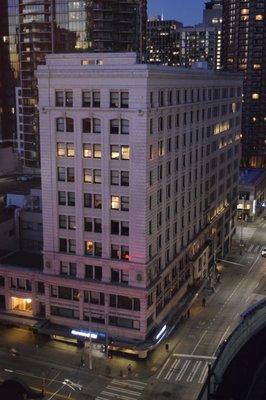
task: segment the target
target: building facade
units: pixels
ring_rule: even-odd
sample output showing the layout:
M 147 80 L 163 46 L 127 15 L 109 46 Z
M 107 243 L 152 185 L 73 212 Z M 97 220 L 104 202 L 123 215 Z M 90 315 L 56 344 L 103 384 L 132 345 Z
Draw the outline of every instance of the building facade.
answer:
M 0 143 L 3 146 L 12 146 L 13 142 L 15 138 L 15 100 L 15 94 L 11 89 L 13 82 L 14 84 L 13 74 L 9 57 L 9 49 L 8 26 L 8 17 L 7 0 L 3 0 L 1 4 L 0 13 L 0 85 Z
M 233 75 L 204 70 L 190 70 L 137 64 L 135 54 L 85 54 L 48 55 L 46 65 L 38 67 L 38 77 L 41 142 L 44 260 L 43 269 L 38 265 L 18 269 L 10 258 L 2 259 L 0 269 L 1 280 L 0 299 L 10 313 L 40 316 L 50 323 L 73 329 L 108 334 L 111 341 L 127 344 L 159 339 L 161 330 L 169 326 L 179 301 L 210 274 L 217 255 L 226 253 L 230 245 L 236 213 L 240 146 L 241 80 Z M 13 281 L 14 274 L 20 281 Z
M 181 66 L 190 67 L 197 62 L 207 62 L 210 69 L 220 69 L 221 65 L 221 37 L 222 15 L 222 6 L 220 1 L 211 1 L 206 3 L 203 13 L 203 22 L 197 25 L 184 27 L 182 23 L 174 20 L 165 20 L 161 17 L 153 18 L 149 19 L 147 23 L 147 63 L 175 66 Z
M 104 2 L 96 0 L 92 1 L 87 0 L 78 2 L 73 0 L 8 0 L 6 4 L 6 13 L 8 18 L 9 42 L 9 54 L 7 59 L 10 63 L 13 72 L 11 93 L 13 97 L 13 108 L 17 107 L 17 130 L 14 122 L 14 129 L 17 133 L 16 148 L 23 161 L 24 166 L 33 169 L 38 169 L 40 165 L 39 142 L 39 122 L 37 106 L 38 98 L 38 91 L 36 79 L 34 74 L 37 66 L 44 63 L 46 54 L 58 52 L 111 51 L 138 51 L 140 60 L 145 58 L 146 4 L 146 0 L 130 0 L 126 2 L 121 0 L 115 0 Z M 15 102 L 15 86 L 18 98 Z
M 265 57 L 266 41 L 266 36 L 265 32 L 266 26 L 265 18 L 266 10 L 266 6 L 265 1 L 261 1 L 225 0 L 223 8 L 223 40 L 222 61 L 223 69 L 229 71 L 242 73 L 245 77 L 244 84 L 243 113 L 242 118 L 243 140 L 243 157 L 242 161 L 244 166 L 261 168 L 266 166 L 266 141 L 265 137 L 266 125 L 266 61 Z
M 178 21 L 172 20 L 164 20 L 160 17 L 148 19 L 147 26 L 147 62 L 154 64 L 166 65 L 173 66 L 181 66 L 180 51 L 180 34 L 178 30 L 184 25 Z

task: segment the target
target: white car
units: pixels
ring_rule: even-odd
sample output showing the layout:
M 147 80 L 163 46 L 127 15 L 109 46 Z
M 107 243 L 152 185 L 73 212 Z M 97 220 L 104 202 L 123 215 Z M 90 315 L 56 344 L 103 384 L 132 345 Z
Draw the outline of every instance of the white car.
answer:
M 266 247 L 265 247 L 263 248 L 262 248 L 261 252 L 261 256 L 264 257 L 266 257 Z

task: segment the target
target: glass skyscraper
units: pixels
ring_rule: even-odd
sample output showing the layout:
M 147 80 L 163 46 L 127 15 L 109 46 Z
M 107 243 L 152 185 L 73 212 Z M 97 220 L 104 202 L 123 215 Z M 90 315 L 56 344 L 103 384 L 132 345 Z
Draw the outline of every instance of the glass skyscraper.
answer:
M 12 92 L 14 97 L 14 87 L 19 86 L 16 91 L 17 111 L 17 138 L 18 150 L 25 166 L 32 168 L 39 168 L 39 137 L 37 104 L 38 100 L 38 92 L 34 73 L 38 65 L 44 63 L 46 54 L 54 52 L 84 52 L 88 51 L 103 52 L 116 52 L 135 51 L 140 54 L 140 60 L 144 58 L 146 21 L 147 17 L 147 9 L 146 0 L 34 0 L 8 0 L 7 7 L 9 52 L 8 59 L 12 69 Z
M 243 140 L 242 138 L 243 160 L 243 166 L 261 168 L 266 167 L 266 62 L 265 54 L 266 50 L 266 1 L 260 0 L 245 1 L 243 0 L 225 0 L 223 3 L 223 29 L 222 52 L 222 63 L 224 70 L 232 72 L 241 72 L 244 76 L 244 92 L 243 103 L 242 124 Z

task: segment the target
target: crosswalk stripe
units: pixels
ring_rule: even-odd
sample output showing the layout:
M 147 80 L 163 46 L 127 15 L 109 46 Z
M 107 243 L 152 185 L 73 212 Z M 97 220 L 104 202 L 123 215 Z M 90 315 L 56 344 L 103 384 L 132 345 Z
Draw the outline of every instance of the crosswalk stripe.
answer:
M 250 252 L 251 252 L 252 247 L 253 249 L 253 245 L 254 244 L 250 245 L 247 251 Z
M 169 370 L 165 377 L 166 380 L 170 380 L 170 379 L 173 374 L 176 367 L 180 362 L 180 359 L 176 360 L 175 360 L 172 365 L 172 366 Z
M 95 400 L 107 400 L 109 399 L 99 396 L 97 396 Z
M 109 385 L 107 385 L 106 388 L 107 389 L 119 392 L 124 393 L 131 395 L 139 396 L 142 394 L 140 393 L 135 391 L 129 390 L 122 388 Z
M 205 380 L 208 370 L 208 364 L 206 361 L 206 363 L 199 378 L 198 383 L 203 384 Z
M 187 379 L 187 382 L 192 382 L 197 372 L 200 367 L 200 366 L 202 363 L 202 361 L 197 361 L 194 366 Z
M 254 252 L 257 252 L 255 253 L 259 252 L 260 248 L 260 245 L 257 245 L 254 250 Z
M 129 400 L 136 400 L 136 398 L 130 397 L 125 395 L 114 393 L 109 392 L 105 391 L 102 391 L 102 395 L 103 394 L 110 397 L 115 397 L 116 399 Z
M 168 363 L 170 360 L 170 358 L 168 358 L 163 366 L 159 372 L 157 376 L 157 379 L 159 379 L 159 378 L 166 367 Z
M 142 390 L 144 390 L 146 385 L 146 383 L 140 383 L 142 382 L 136 383 L 132 383 L 135 381 L 122 381 L 114 379 L 111 383 L 112 384 L 120 385 L 137 389 Z
M 178 375 L 177 375 L 175 380 L 178 381 L 180 381 L 185 373 L 188 367 L 191 362 L 191 360 L 186 360 L 181 369 Z
M 124 382 L 130 382 L 142 385 L 146 386 L 147 384 L 148 383 L 144 382 L 133 380 L 127 380 Z

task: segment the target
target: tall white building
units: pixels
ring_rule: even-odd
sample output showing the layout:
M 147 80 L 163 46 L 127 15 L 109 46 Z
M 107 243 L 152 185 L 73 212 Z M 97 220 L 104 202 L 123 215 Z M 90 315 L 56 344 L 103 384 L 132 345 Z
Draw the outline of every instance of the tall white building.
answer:
M 236 214 L 238 174 L 240 151 L 240 122 L 242 83 L 238 76 L 204 70 L 193 70 L 138 64 L 134 53 L 118 54 L 59 54 L 47 56 L 46 65 L 39 66 L 37 72 L 39 95 L 44 241 L 44 270 L 37 279 L 45 283 L 45 317 L 52 323 L 73 328 L 92 329 L 96 332 L 108 332 L 110 338 L 144 341 L 151 337 L 156 338 L 169 322 L 181 298 L 195 285 L 199 285 L 210 272 L 215 257 L 228 250 L 234 229 L 234 219 Z

